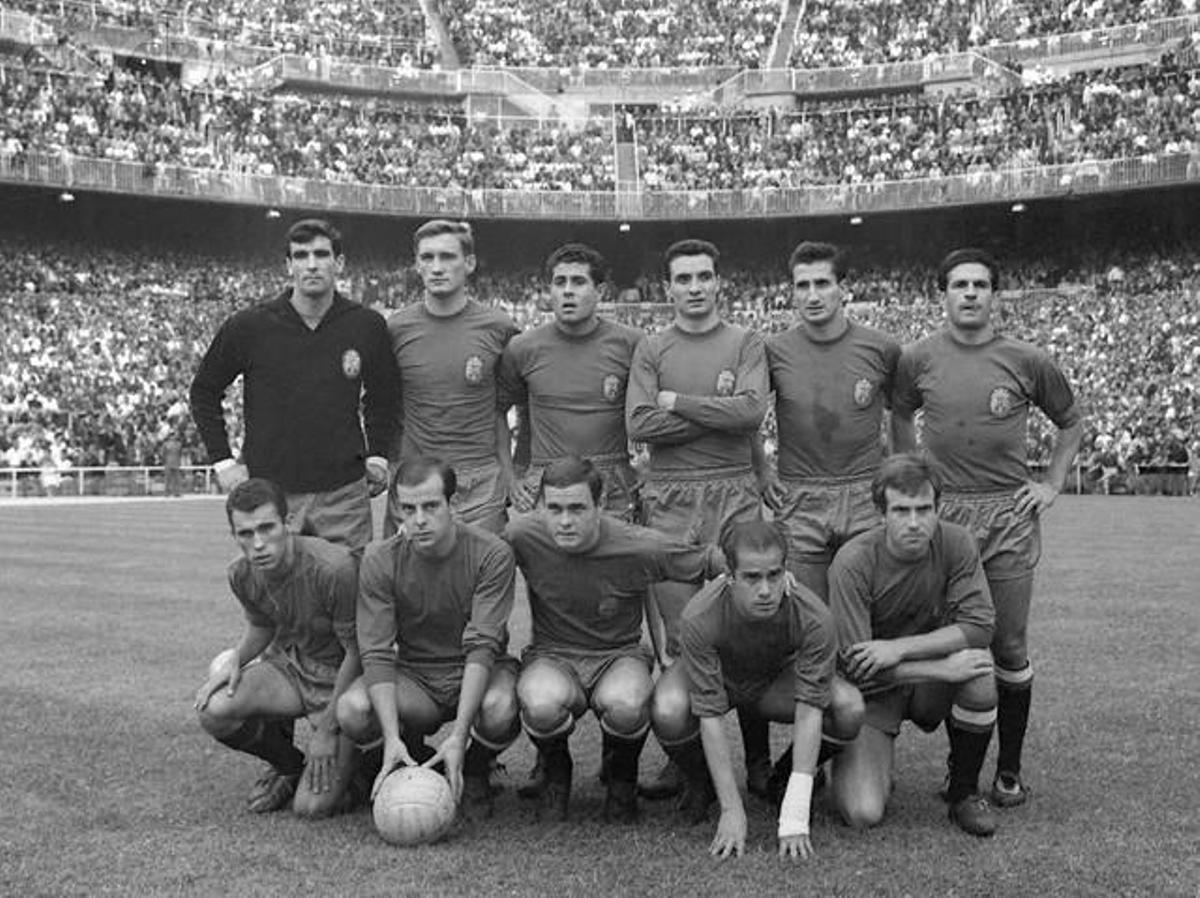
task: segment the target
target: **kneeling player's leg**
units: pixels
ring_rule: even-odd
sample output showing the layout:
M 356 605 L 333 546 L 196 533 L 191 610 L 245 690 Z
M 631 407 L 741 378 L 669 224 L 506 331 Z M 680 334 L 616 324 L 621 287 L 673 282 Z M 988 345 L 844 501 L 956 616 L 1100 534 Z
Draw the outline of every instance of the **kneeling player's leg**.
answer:
M 650 700 L 654 688 L 648 660 L 640 657 L 621 657 L 612 662 L 599 678 L 592 691 L 591 706 L 600 723 L 607 774 L 607 795 L 605 805 L 605 817 L 615 822 L 633 822 L 637 817 L 637 780 L 639 759 L 650 725 Z
M 334 741 L 334 754 L 330 757 L 317 757 L 312 741 L 309 745 L 308 763 L 298 785 L 294 801 L 294 810 L 300 816 L 310 819 L 321 819 L 346 810 L 343 801 L 354 774 L 357 753 L 355 743 L 344 734 L 339 734 Z
M 548 811 L 558 820 L 566 819 L 568 809 L 573 767 L 568 745 L 568 739 L 577 719 L 587 708 L 586 697 L 577 677 L 563 664 L 545 657 L 531 659 L 523 665 L 516 686 L 521 723 L 540 753 L 545 766 L 546 784 L 541 796 Z
M 860 829 L 872 827 L 882 821 L 892 786 L 895 736 L 868 723 L 863 725 L 857 736 L 833 761 L 830 793 L 833 804 L 847 825 Z
M 1033 669 L 1028 657 L 1027 628 L 1033 585 L 1033 573 L 1021 577 L 989 582 L 996 611 L 996 623 L 992 647 L 996 664 L 995 676 L 998 693 L 998 740 L 997 773 L 1012 779 L 1014 788 L 1022 792 L 1019 780 L 1023 747 L 1029 719 L 1033 678 Z
M 660 676 L 656 684 L 651 702 L 651 719 L 655 735 L 667 756 L 685 778 L 686 784 L 683 801 L 679 809 L 684 821 L 693 825 L 706 821 L 710 807 L 715 798 L 715 791 L 701 742 L 698 718 L 692 713 L 688 678 L 682 664 L 675 664 Z
M 213 694 L 198 715 L 201 726 L 216 739 L 231 748 L 251 754 L 268 762 L 273 769 L 257 783 L 249 798 L 250 809 L 259 812 L 279 809 L 290 801 L 297 781 L 304 766 L 304 755 L 293 744 L 293 719 L 303 713 L 300 695 L 284 673 L 267 660 L 246 665 L 233 696 L 224 687 Z
M 493 809 L 493 792 L 489 779 L 493 760 L 514 741 L 520 730 L 516 691 L 517 667 L 513 659 L 501 658 L 492 666 L 484 694 L 472 729 L 470 742 L 463 762 L 464 804 L 475 817 L 490 817 Z

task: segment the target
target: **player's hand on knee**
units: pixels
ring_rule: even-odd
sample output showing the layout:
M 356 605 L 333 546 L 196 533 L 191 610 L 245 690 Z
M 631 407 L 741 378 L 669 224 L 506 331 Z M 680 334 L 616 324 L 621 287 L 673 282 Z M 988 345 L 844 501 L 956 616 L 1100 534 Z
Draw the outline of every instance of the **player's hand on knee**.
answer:
M 992 674 L 994 670 L 994 662 L 990 650 L 985 648 L 969 648 L 957 651 L 946 657 L 945 661 L 947 668 L 949 681 L 958 683 L 967 682 L 981 676 Z
M 747 822 L 744 809 L 740 808 L 729 808 L 721 811 L 716 834 L 710 847 L 710 854 L 720 859 L 731 857 L 741 857 L 744 851 L 747 828 Z
M 779 857 L 786 860 L 797 859 L 805 860 L 813 857 L 815 853 L 812 847 L 810 836 L 805 834 L 779 838 Z
M 307 752 L 306 778 L 308 787 L 311 792 L 318 794 L 325 792 L 333 788 L 337 771 L 336 766 L 338 747 L 338 734 L 319 726 L 314 732 L 309 742 Z
M 380 771 L 375 780 L 371 792 L 371 798 L 373 801 L 384 781 L 391 772 L 400 766 L 415 766 L 415 762 L 402 741 L 398 737 L 394 738 L 385 738 L 382 763 Z
M 872 640 L 853 644 L 842 652 L 843 671 L 852 682 L 866 682 L 881 672 L 893 668 L 903 660 L 902 651 L 890 640 Z
M 215 471 L 218 484 L 221 490 L 226 493 L 250 477 L 247 465 L 235 463 L 221 468 Z
M 227 649 L 214 658 L 209 667 L 208 677 L 196 695 L 194 706 L 197 711 L 205 710 L 213 694 L 228 683 L 227 696 L 233 697 L 242 674 L 237 649 Z

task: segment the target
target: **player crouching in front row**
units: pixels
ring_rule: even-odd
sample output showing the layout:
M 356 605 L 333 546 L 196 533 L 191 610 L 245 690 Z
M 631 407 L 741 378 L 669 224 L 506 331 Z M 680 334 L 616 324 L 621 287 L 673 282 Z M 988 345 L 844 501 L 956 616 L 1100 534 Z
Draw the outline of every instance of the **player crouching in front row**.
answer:
M 834 760 L 831 790 L 833 803 L 849 825 L 869 828 L 882 820 L 893 781 L 894 741 L 905 719 L 930 732 L 946 721 L 951 745 L 949 780 L 946 797 L 952 822 L 975 836 L 991 836 L 995 829 L 994 813 L 976 789 L 996 716 L 997 697 L 990 646 L 995 614 L 974 538 L 967 529 L 938 519 L 939 484 L 926 461 L 919 455 L 901 454 L 884 460 L 874 480 L 872 498 L 884 517 L 883 524 L 853 539 L 837 553 L 829 573 L 831 607 L 838 632 L 840 671 L 866 695 L 865 721 L 857 738 Z
M 792 724 L 793 746 L 777 767 L 777 792 L 783 792 L 779 818 L 779 855 L 785 858 L 812 856 L 809 826 L 814 774 L 819 765 L 857 735 L 863 712 L 862 698 L 854 687 L 835 675 L 835 633 L 828 608 L 814 592 L 788 578 L 786 567 L 788 540 L 785 530 L 773 522 L 747 521 L 726 524 L 719 539 L 729 574 L 703 588 L 684 608 L 680 629 L 681 658 L 657 682 L 651 714 L 656 737 L 689 779 L 681 810 L 689 823 L 703 822 L 714 799 L 720 802 L 721 815 L 710 852 L 719 857 L 742 855 L 748 823 L 735 779 L 722 717 L 731 709 L 748 710 L 764 719 Z
M 318 538 L 291 534 L 286 527 L 287 503 L 283 491 L 270 480 L 251 478 L 233 487 L 226 501 L 227 518 L 242 555 L 229 567 L 229 583 L 245 614 L 246 625 L 238 645 L 219 654 L 210 664 L 208 677 L 196 695 L 195 706 L 202 728 L 223 744 L 266 760 L 272 766 L 249 793 L 248 808 L 258 813 L 280 810 L 293 802 L 299 815 L 316 819 L 340 811 L 354 765 L 354 744 L 339 732 L 335 712 L 336 701 L 360 670 L 355 637 L 356 559 L 349 549 Z M 293 720 L 306 715 L 314 727 L 306 756 L 293 744 Z

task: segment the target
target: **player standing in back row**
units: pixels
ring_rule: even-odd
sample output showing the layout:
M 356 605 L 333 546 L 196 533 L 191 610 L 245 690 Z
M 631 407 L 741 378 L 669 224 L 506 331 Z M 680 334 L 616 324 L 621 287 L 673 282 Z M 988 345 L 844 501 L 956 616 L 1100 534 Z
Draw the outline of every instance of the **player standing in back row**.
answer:
M 880 518 L 871 498 L 871 480 L 883 457 L 882 422 L 889 403 L 901 346 L 892 336 L 848 319 L 844 309 L 845 255 L 829 243 L 804 242 L 797 246 L 790 257 L 794 306 L 801 319 L 796 326 L 767 338 L 766 348 L 778 426 L 778 477 L 762 469 L 763 497 L 789 534 L 789 568 L 802 583 L 827 600 L 826 574 L 834 554 L 848 539 L 875 526 Z
M 1000 271 L 994 258 L 984 250 L 969 248 L 948 253 L 940 265 L 937 284 L 944 294 L 947 328 L 905 347 L 899 367 L 894 404 L 901 450 L 915 444 L 912 414 L 923 408 L 922 441 L 944 490 L 940 517 L 967 527 L 976 538 L 997 615 L 992 647 L 999 701 L 997 723 L 999 750 L 991 798 L 1001 808 L 1022 804 L 1028 796 L 1020 776 L 1022 751 L 1029 715 L 1033 671 L 1028 657 L 1027 630 L 1035 567 L 1041 554 L 1040 517 L 1049 509 L 1065 482 L 1080 443 L 1084 420 L 1067 379 L 1044 350 L 995 332 L 992 318 Z M 1027 466 L 1027 424 L 1030 406 L 1038 406 L 1059 429 L 1043 481 L 1031 480 Z
M 648 444 L 650 457 L 643 493 L 643 523 L 686 542 L 715 543 L 725 520 L 753 520 L 762 515 L 753 462 L 753 444 L 766 410 L 769 389 L 763 340 L 754 332 L 723 322 L 717 305 L 720 288 L 718 248 L 705 240 L 684 240 L 671 245 L 664 254 L 663 271 L 666 290 L 676 308 L 672 326 L 643 340 L 634 353 L 626 403 L 627 430 L 631 439 Z M 653 633 L 662 663 L 667 667 L 677 655 L 680 614 L 696 589 L 684 584 L 660 583 L 650 589 L 665 631 Z M 748 762 L 769 770 L 769 746 L 763 741 L 747 748 Z M 678 775 L 658 789 L 647 790 L 647 797 L 670 795 L 681 786 Z M 765 734 L 761 724 L 747 732 Z
M 512 474 L 509 428 L 505 417 L 498 409 L 497 373 L 502 350 L 519 329 L 505 312 L 484 306 L 467 294 L 468 279 L 476 267 L 473 233 L 468 223 L 434 220 L 423 224 L 414 235 L 415 264 L 424 284 L 423 301 L 395 312 L 386 324 L 400 377 L 401 413 L 397 426 L 398 446 L 391 454 L 392 463 L 421 456 L 439 457 L 456 469 L 458 487 L 451 504 L 459 520 L 499 533 L 503 527 Z M 400 517 L 390 497 L 384 535 L 394 533 Z

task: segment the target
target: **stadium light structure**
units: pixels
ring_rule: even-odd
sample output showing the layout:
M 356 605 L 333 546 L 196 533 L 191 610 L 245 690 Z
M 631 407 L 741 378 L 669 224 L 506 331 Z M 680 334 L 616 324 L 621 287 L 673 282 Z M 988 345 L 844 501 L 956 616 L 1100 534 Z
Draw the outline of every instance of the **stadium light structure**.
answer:
M 60 202 L 66 204 L 72 203 L 76 200 L 74 194 L 68 191 L 63 191 L 58 198 Z

